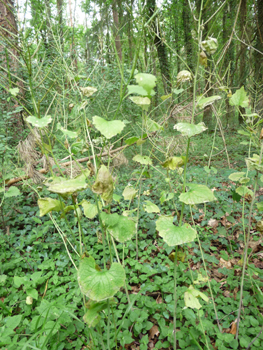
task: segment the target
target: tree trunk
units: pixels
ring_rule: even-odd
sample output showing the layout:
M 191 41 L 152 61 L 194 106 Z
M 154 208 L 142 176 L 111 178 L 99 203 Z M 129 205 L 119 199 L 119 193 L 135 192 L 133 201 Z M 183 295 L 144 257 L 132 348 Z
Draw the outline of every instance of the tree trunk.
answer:
M 115 40 L 115 44 L 118 56 L 120 63 L 122 60 L 122 53 L 121 42 L 119 32 L 119 15 L 117 9 L 117 0 L 113 0 L 112 3 L 112 10 L 114 26 L 113 31 Z
M 259 112 L 263 110 L 263 99 L 262 95 L 263 81 L 263 63 L 262 65 L 263 58 L 263 54 L 262 56 L 263 50 L 263 0 L 257 0 L 256 5 L 256 15 L 257 19 L 256 24 L 257 24 L 256 33 L 256 43 L 255 48 L 259 51 L 255 51 L 254 55 L 255 63 L 255 76 L 256 84 L 255 88 L 257 95 L 261 95 L 259 96 L 261 97 L 254 101 L 255 107 Z
M 240 45 L 240 56 L 239 77 L 239 87 L 245 86 L 246 78 L 246 49 L 247 49 L 246 45 L 241 42 Z M 245 39 L 246 28 L 247 8 L 247 0 L 242 0 L 240 8 L 240 37 L 243 42 Z M 246 113 L 245 112 L 245 109 L 241 107 L 241 113 L 239 113 L 239 117 L 238 118 L 239 124 L 243 124 L 243 119 L 242 114 Z
M 58 31 L 60 43 L 62 51 L 63 53 L 64 49 L 63 34 L 63 0 L 57 0 L 57 13 L 58 25 L 59 29 Z
M 171 91 L 171 87 L 170 70 L 168 61 L 168 57 L 166 47 L 163 41 L 162 41 L 159 23 L 157 25 L 156 22 L 157 18 L 155 17 L 153 20 L 152 26 L 154 33 L 154 43 L 157 50 L 161 73 L 162 74 L 164 89 L 165 93 L 170 93 Z M 156 0 L 147 0 L 147 4 L 149 16 L 150 19 L 152 17 L 156 9 Z
M 184 2 L 182 15 L 184 31 L 184 40 L 185 44 L 184 46 L 186 54 L 186 61 L 188 66 L 193 73 L 193 43 L 191 30 L 190 19 L 190 10 L 188 2 Z
M 19 54 L 16 19 L 14 13 L 13 0 L 0 0 L 0 55 L 1 59 L 0 68 L 0 79 L 1 85 L 5 87 L 8 90 L 15 87 L 19 88 L 19 92 L 23 94 L 23 85 L 19 80 L 17 83 L 16 78 L 18 75 L 18 66 L 19 62 L 18 60 Z M 20 138 L 22 129 L 24 128 L 23 120 L 20 113 L 14 113 L 14 108 L 17 107 L 16 102 L 13 104 L 9 102 L 2 103 L 0 114 L 0 118 L 5 124 L 6 136 L 12 135 L 13 138 Z M 12 112 L 12 118 L 6 116 L 8 112 Z

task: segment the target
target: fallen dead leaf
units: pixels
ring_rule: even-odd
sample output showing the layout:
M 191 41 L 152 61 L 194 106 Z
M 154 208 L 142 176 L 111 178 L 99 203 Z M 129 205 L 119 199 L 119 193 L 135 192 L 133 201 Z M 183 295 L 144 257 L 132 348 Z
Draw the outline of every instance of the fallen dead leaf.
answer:
M 156 337 L 158 337 L 160 333 L 157 325 L 153 325 L 151 329 L 150 329 L 148 333 L 149 335 L 149 341 L 154 339 L 156 335 Z
M 208 226 L 213 228 L 214 229 L 218 226 L 219 222 L 218 224 L 218 220 L 214 219 L 210 219 L 208 222 Z
M 226 261 L 222 258 L 220 258 L 219 266 L 220 265 L 222 267 L 227 267 L 225 268 L 229 269 L 233 266 L 232 265 L 230 261 Z
M 159 304 L 163 303 L 163 300 L 161 296 L 162 295 L 158 295 L 157 299 L 156 300 L 157 304 Z
M 236 322 L 237 324 L 237 318 L 231 325 L 230 334 L 236 335 L 237 327 Z

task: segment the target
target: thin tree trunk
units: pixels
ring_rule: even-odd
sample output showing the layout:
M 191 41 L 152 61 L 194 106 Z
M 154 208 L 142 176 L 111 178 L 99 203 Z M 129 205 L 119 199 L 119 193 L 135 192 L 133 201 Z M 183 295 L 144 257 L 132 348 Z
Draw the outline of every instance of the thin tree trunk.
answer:
M 241 42 L 240 45 L 240 56 L 239 77 L 239 87 L 241 87 L 245 85 L 246 77 L 246 45 Z M 247 0 L 242 0 L 240 8 L 240 37 L 243 42 L 245 39 L 246 28 L 247 8 Z M 245 110 L 245 109 L 241 107 L 241 113 L 239 113 L 239 117 L 238 118 L 239 124 L 243 124 L 243 119 L 242 114 L 244 114 Z
M 59 30 L 58 30 L 60 42 L 61 48 L 63 52 L 64 50 L 63 33 L 63 0 L 57 0 L 57 14 Z
M 255 100 L 255 107 L 260 113 L 263 109 L 263 99 L 262 95 L 263 83 L 263 54 L 262 56 L 263 50 L 263 0 L 257 0 L 256 5 L 257 28 L 256 35 L 256 43 L 255 47 L 257 51 L 256 50 L 254 54 L 255 64 L 255 76 L 256 84 L 255 89 L 258 96 L 259 93 L 260 97 Z
M 119 33 L 119 15 L 117 9 L 117 0 L 113 0 L 112 3 L 112 10 L 114 27 L 113 30 L 115 40 L 115 44 L 118 56 L 120 63 L 122 60 L 122 52 L 121 41 Z
M 170 93 L 171 91 L 170 66 L 169 68 L 168 57 L 166 47 L 161 37 L 159 22 L 157 25 L 156 22 L 157 18 L 155 17 L 152 22 L 152 26 L 154 33 L 154 43 L 157 50 L 161 73 L 162 74 L 164 89 L 165 93 Z M 149 15 L 148 15 L 150 19 L 152 17 L 156 9 L 156 0 L 147 0 L 147 6 Z

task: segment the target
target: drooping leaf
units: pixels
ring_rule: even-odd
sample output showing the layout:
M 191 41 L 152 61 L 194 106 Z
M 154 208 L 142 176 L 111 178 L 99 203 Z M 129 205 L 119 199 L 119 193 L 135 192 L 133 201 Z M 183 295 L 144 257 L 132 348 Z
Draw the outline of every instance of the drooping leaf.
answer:
M 154 90 L 153 90 L 156 85 L 156 80 L 157 80 L 155 76 L 151 74 L 144 73 L 140 73 L 136 75 L 135 76 L 135 77 L 137 84 L 145 89 L 149 97 L 150 96 L 154 96 L 155 94 Z
M 130 145 L 138 141 L 139 139 L 140 138 L 133 136 L 135 137 L 131 137 L 125 140 L 125 143 L 128 145 Z
M 136 231 L 136 225 L 134 221 L 130 218 L 126 217 L 122 215 L 118 215 L 117 213 L 113 214 L 107 214 L 103 212 L 101 213 L 101 217 L 103 224 L 107 227 L 108 231 L 118 242 L 123 243 L 128 240 L 130 240 L 135 233 Z
M 260 172 L 261 173 L 263 173 L 263 166 L 261 161 L 260 160 L 260 156 L 256 154 L 253 154 L 253 157 L 245 159 L 248 170 L 256 170 Z
M 93 192 L 101 195 L 102 199 L 104 199 L 109 204 L 112 200 L 113 193 L 114 187 L 114 183 L 111 175 L 108 168 L 104 165 L 102 165 L 99 170 L 97 174 L 96 180 L 93 186 L 92 185 L 92 190 Z
M 135 190 L 133 186 L 129 185 L 127 185 L 124 190 L 122 194 L 125 200 L 130 200 L 130 201 L 134 199 L 136 195 L 137 191 L 138 190 Z
M 59 122 L 57 125 L 57 130 L 63 131 L 61 132 L 65 135 L 64 136 L 71 138 L 76 138 L 78 135 L 78 133 L 73 131 L 68 130 L 63 127 L 62 126 Z
M 148 97 L 132 96 L 130 97 L 129 97 L 131 101 L 138 105 L 143 107 L 146 106 L 144 107 L 149 107 L 150 103 L 150 99 Z
M 90 174 L 89 170 L 85 169 L 85 174 L 82 174 L 73 179 L 66 180 L 60 179 L 62 180 L 58 182 L 57 180 L 49 184 L 48 185 L 48 190 L 51 192 L 59 194 L 66 196 L 68 196 L 76 192 L 78 192 L 84 190 L 88 188 L 88 184 L 86 182 L 86 177 Z
M 187 135 L 185 136 L 191 137 L 195 135 L 199 134 L 206 130 L 207 128 L 203 122 L 198 123 L 200 124 L 194 125 L 196 124 L 184 123 L 176 123 L 178 124 L 174 125 L 174 129 L 175 129 L 182 133 L 182 135 Z
M 165 95 L 161 96 L 162 101 L 164 101 L 172 97 L 172 94 L 167 94 L 169 95 Z
M 153 120 L 149 118 L 147 118 L 146 124 L 146 128 L 148 132 L 155 132 L 160 130 L 164 128 L 163 127 Z
M 178 95 L 184 91 L 184 89 L 180 88 L 182 89 L 172 89 L 173 93 L 176 93 L 174 94 Z
M 190 286 L 184 294 L 185 307 L 191 307 L 189 308 L 199 309 L 202 307 L 198 300 L 198 298 L 202 298 L 204 301 L 208 302 L 209 300 L 207 296 L 203 293 L 196 289 L 191 285 Z
M 229 175 L 229 179 L 232 181 L 237 182 L 243 177 L 244 177 L 245 173 L 246 172 L 237 172 L 233 173 Z
M 125 280 L 125 271 L 121 264 L 113 262 L 109 270 L 102 270 L 97 266 L 93 257 L 86 257 L 81 259 L 79 268 L 78 273 L 78 280 L 82 293 L 92 300 L 97 301 L 102 301 L 113 297 L 115 293 L 119 291 L 120 287 L 124 286 Z
M 98 323 L 100 320 L 100 312 L 108 307 L 108 301 L 96 302 L 92 300 L 90 300 L 85 304 L 88 310 L 87 311 L 83 317 L 84 322 L 87 323 L 88 327 L 95 327 Z M 112 299 L 111 304 L 115 303 L 114 302 Z
M 236 192 L 241 196 L 251 195 L 251 196 L 253 195 L 253 191 L 248 188 L 249 187 L 242 185 L 244 186 L 238 186 L 240 187 L 236 188 Z
M 180 83 L 184 82 L 189 81 L 192 79 L 192 76 L 190 72 L 186 70 L 184 70 L 180 71 L 177 75 L 177 82 Z
M 184 165 L 186 161 L 186 157 L 182 156 L 183 157 L 170 157 L 161 165 L 165 168 L 168 168 L 172 170 L 176 170 L 175 169 Z
M 45 198 L 39 198 L 38 200 L 38 204 L 40 211 L 40 217 L 44 216 L 45 215 L 51 211 L 62 211 L 64 207 L 64 205 L 62 201 L 56 200 L 52 198 L 47 197 Z
M 37 118 L 33 116 L 30 116 L 26 118 L 26 121 L 30 123 L 35 127 L 41 128 L 45 127 L 50 123 L 52 122 L 52 117 L 49 115 L 46 116 L 42 118 Z
M 169 201 L 169 200 L 174 198 L 174 193 L 167 192 L 163 191 L 161 194 L 160 201 L 162 205 L 165 201 Z
M 148 165 L 152 165 L 152 160 L 147 156 L 137 155 L 133 157 L 133 160 L 141 164 Z
M 20 190 L 16 187 L 15 186 L 11 186 L 8 190 L 9 191 L 5 192 L 5 198 L 8 198 L 17 196 L 21 195 L 21 194 Z
M 221 99 L 221 96 L 209 96 L 211 97 L 203 98 L 199 99 L 197 103 L 197 106 L 201 108 L 202 109 L 209 105 L 213 104 L 214 101 Z
M 187 185 L 189 189 L 187 193 L 183 193 L 179 196 L 179 200 L 189 205 L 204 203 L 216 200 L 216 198 L 213 193 L 207 186 L 198 184 L 191 183 L 187 184 Z
M 84 214 L 87 218 L 92 219 L 98 214 L 98 210 L 97 205 L 89 202 L 90 201 L 84 200 L 81 203 L 82 206 L 84 211 Z M 99 201 L 99 207 L 101 210 L 102 206 L 102 205 Z
M 148 213 L 159 213 L 160 211 L 159 207 L 155 204 L 150 201 L 145 201 L 145 203 L 143 205 L 144 210 Z
M 81 93 L 82 91 L 83 96 L 89 97 L 93 95 L 97 90 L 97 88 L 91 87 L 80 87 Z
M 94 116 L 93 119 L 93 123 L 97 130 L 99 130 L 103 136 L 105 136 L 108 140 L 122 131 L 125 125 L 125 123 L 119 120 L 109 121 L 97 116 Z
M 212 55 L 213 54 L 216 52 L 218 45 L 217 39 L 216 38 L 208 37 L 208 40 L 202 41 L 201 45 L 202 49 L 206 51 L 207 53 Z
M 229 103 L 231 106 L 235 106 L 248 107 L 249 103 L 249 99 L 246 92 L 245 91 L 243 86 L 233 94 L 229 101 Z
M 159 232 L 159 234 L 169 246 L 174 246 L 190 242 L 194 240 L 196 236 L 196 232 L 189 224 L 185 224 L 181 226 L 175 226 L 173 223 L 173 217 L 171 216 L 160 216 L 156 222 L 156 228 Z

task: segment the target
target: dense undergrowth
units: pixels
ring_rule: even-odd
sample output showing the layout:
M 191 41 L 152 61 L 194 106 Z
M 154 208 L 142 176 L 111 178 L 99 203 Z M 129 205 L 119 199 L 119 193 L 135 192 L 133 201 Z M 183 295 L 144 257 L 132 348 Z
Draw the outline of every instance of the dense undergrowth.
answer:
M 170 349 L 173 343 L 174 283 L 174 248 L 167 245 L 157 232 L 155 222 L 159 215 L 173 215 L 175 225 L 180 218 L 174 210 L 180 210 L 179 197 L 182 182 L 181 175 L 173 173 L 168 181 L 163 181 L 162 168 L 157 165 L 148 170 L 147 177 L 143 178 L 139 205 L 141 213 L 138 224 L 139 253 L 137 261 L 135 240 L 128 241 L 125 245 L 115 243 L 120 257 L 125 256 L 125 268 L 128 296 L 123 287 L 115 295 L 107 310 L 100 313 L 101 319 L 96 329 L 87 327 L 83 321 L 84 314 L 83 297 L 77 282 L 77 275 L 56 228 L 48 216 L 39 217 L 36 192 L 41 193 L 41 197 L 51 196 L 45 186 L 38 186 L 31 183 L 20 188 L 23 195 L 19 197 L 6 198 L 2 211 L 2 224 L 0 240 L 0 300 L 1 315 L 0 344 L 2 349 L 103 349 L 102 344 L 108 341 L 113 349 Z M 212 157 L 210 174 L 204 169 L 211 146 L 212 135 L 207 134 L 196 136 L 189 157 L 187 183 L 206 183 L 216 196 L 217 201 L 192 206 L 192 210 L 186 208 L 183 221 L 194 223 L 200 240 L 182 245 L 177 252 L 177 317 L 176 328 L 178 349 L 203 349 L 209 344 L 210 349 L 261 349 L 263 345 L 262 334 L 255 340 L 262 327 L 262 263 L 261 214 L 257 210 L 253 211 L 251 234 L 248 251 L 248 267 L 245 274 L 243 300 L 238 342 L 235 338 L 235 330 L 240 294 L 240 285 L 244 248 L 242 209 L 244 204 L 244 220 L 247 225 L 250 201 L 249 197 L 243 202 L 236 192 L 236 185 L 228 176 L 237 171 L 246 171 L 243 150 L 239 144 L 242 140 L 241 136 L 233 137 L 231 133 L 225 133 L 232 168 L 228 170 L 225 153 Z M 81 221 L 84 238 L 83 250 L 95 259 L 97 265 L 102 268 L 104 258 L 107 267 L 116 259 L 112 245 L 107 245 L 103 254 L 102 234 L 97 216 L 90 220 L 85 218 Z M 130 202 L 122 199 L 122 193 L 128 183 L 132 184 L 136 182 L 137 171 L 130 162 L 114 172 L 118 184 L 114 189 L 115 196 L 111 206 L 111 213 L 122 213 L 127 210 L 136 210 L 138 203 L 137 196 Z M 58 212 L 51 215 L 58 221 L 61 232 L 70 227 L 74 237 L 78 241 L 79 233 L 77 218 L 71 211 L 67 216 L 68 224 Z M 210 298 L 193 298 L 202 305 L 195 308 L 186 306 L 186 295 L 190 287 Z M 160 208 L 160 213 L 149 213 L 142 209 L 148 199 Z M 84 199 L 94 201 L 92 191 L 86 188 L 78 198 L 79 203 Z M 252 171 L 248 174 L 252 181 L 247 184 L 251 190 L 256 171 Z M 260 203 L 263 199 L 263 193 L 259 186 L 256 196 Z M 166 200 L 172 183 L 174 199 Z M 216 145 L 219 153 L 223 146 L 218 135 Z M 211 297 L 212 292 L 217 311 L 216 317 Z M 206 282 L 210 280 L 211 292 Z M 77 265 L 77 255 L 74 259 Z

